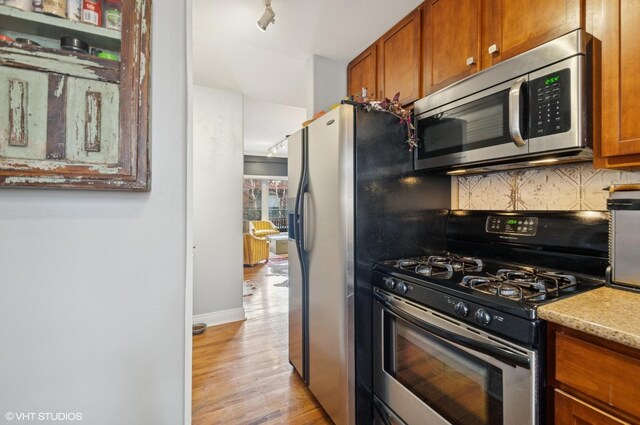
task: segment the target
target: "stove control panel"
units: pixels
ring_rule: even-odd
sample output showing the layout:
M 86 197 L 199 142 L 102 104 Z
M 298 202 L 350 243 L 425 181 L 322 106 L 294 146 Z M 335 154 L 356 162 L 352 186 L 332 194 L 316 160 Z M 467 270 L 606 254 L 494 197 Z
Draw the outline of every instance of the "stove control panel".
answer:
M 536 343 L 540 334 L 539 321 L 519 315 L 514 315 L 497 309 L 497 305 L 488 305 L 475 302 L 485 298 L 450 290 L 452 288 L 427 281 L 419 282 L 410 276 L 391 275 L 386 272 L 374 271 L 372 278 L 372 285 L 392 295 L 426 307 L 434 310 L 451 319 L 464 323 L 468 329 L 478 329 L 528 345 Z
M 467 317 L 469 314 L 469 306 L 465 303 L 461 301 L 456 303 L 454 309 L 457 315 L 461 317 Z
M 484 309 L 483 308 L 479 308 L 476 312 L 474 316 L 476 322 L 481 325 L 484 326 L 488 326 L 491 322 L 492 318 L 491 314 Z
M 395 290 L 397 292 L 401 294 L 406 294 L 411 288 L 408 283 L 398 279 L 395 279 L 391 277 L 385 276 L 383 279 L 384 285 L 387 289 L 391 290 Z
M 486 222 L 486 232 L 490 233 L 510 235 L 535 236 L 537 231 L 538 221 L 538 217 L 514 216 L 488 216 Z

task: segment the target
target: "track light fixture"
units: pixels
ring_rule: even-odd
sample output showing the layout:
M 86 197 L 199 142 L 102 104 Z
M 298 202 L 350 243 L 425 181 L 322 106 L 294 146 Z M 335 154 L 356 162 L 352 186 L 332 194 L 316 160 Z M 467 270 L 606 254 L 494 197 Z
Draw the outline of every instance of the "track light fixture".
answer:
M 281 140 L 269 148 L 267 156 L 270 157 L 279 152 L 280 151 L 285 151 L 288 147 L 288 135 Z
M 271 0 L 264 0 L 265 7 L 265 11 L 261 17 L 257 22 L 257 26 L 261 31 L 266 32 L 267 26 L 271 23 L 275 23 L 275 14 L 271 7 Z

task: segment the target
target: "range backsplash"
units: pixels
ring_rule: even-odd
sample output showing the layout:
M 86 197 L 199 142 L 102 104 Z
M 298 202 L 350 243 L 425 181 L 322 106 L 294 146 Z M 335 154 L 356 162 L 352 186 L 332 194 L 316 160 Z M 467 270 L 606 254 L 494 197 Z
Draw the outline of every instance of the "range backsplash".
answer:
M 511 171 L 481 175 L 461 176 L 457 178 L 458 206 L 453 202 L 452 208 L 474 210 L 606 210 L 607 192 L 602 189 L 611 184 L 640 182 L 640 172 L 629 172 L 594 169 L 590 163 Z M 455 189 L 456 183 L 455 178 L 453 184 Z

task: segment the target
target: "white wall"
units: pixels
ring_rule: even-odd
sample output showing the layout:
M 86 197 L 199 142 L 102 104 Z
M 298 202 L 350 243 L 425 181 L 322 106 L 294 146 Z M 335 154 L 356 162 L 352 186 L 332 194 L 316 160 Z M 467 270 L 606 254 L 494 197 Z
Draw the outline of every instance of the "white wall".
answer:
M 157 1 L 153 3 L 152 76 L 152 189 L 150 193 L 127 193 L 25 189 L 0 191 L 0 423 L 4 423 L 6 412 L 81 412 L 85 424 L 98 425 L 127 424 L 174 425 L 183 423 L 184 401 L 186 212 L 186 130 L 185 3 Z
M 328 111 L 333 104 L 338 103 L 345 98 L 347 90 L 346 71 L 347 62 L 329 59 L 318 55 L 312 55 L 307 62 L 307 76 L 306 91 L 307 118 L 310 119 L 318 112 L 322 110 Z
M 266 156 L 270 147 L 283 140 L 286 135 L 289 135 L 301 128 L 302 124 L 306 119 L 306 112 L 305 108 L 261 101 L 244 97 L 244 132 L 243 139 L 245 155 L 249 155 Z M 274 155 L 286 157 L 286 151 L 280 151 Z
M 243 98 L 240 93 L 195 85 L 194 89 L 193 110 L 194 154 L 194 242 L 196 246 L 194 261 L 194 308 L 195 320 L 213 324 L 243 319 L 242 294 L 243 267 L 242 250 L 243 121 Z

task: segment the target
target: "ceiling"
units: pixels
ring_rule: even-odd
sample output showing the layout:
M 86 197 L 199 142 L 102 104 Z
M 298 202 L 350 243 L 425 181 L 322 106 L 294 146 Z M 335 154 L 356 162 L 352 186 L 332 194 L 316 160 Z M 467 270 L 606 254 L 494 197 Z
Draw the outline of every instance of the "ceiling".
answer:
M 240 92 L 248 99 L 299 108 L 306 108 L 305 96 L 307 68 L 307 59 L 314 55 L 318 55 L 345 63 L 345 74 L 347 63 L 377 39 L 388 29 L 420 4 L 422 0 L 272 0 L 272 7 L 275 13 L 275 23 L 270 25 L 264 33 L 255 26 L 265 8 L 262 0 L 193 0 L 193 67 L 195 84 Z M 278 131 L 271 144 L 277 143 L 289 130 Z M 249 147 L 250 151 L 256 152 L 262 148 L 257 149 Z

